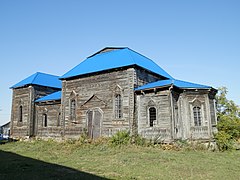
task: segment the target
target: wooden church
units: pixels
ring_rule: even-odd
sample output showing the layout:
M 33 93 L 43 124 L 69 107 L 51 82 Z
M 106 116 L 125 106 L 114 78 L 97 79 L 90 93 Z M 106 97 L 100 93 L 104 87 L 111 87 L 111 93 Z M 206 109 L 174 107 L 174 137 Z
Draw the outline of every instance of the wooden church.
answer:
M 207 140 L 213 138 L 213 133 L 216 129 L 216 119 L 215 96 L 217 92 L 213 87 L 178 80 L 172 77 L 165 71 L 150 59 L 128 48 L 112 48 L 107 47 L 87 58 L 78 65 L 60 77 L 48 74 L 38 72 L 30 76 L 11 87 L 13 91 L 12 102 L 11 125 L 11 136 L 14 138 L 37 137 L 44 138 L 78 138 L 81 134 L 86 133 L 89 137 L 94 139 L 102 136 L 109 137 L 122 130 L 129 130 L 132 134 L 136 133 L 146 138 L 151 139 L 158 138 L 163 141 L 167 142 L 179 139 Z

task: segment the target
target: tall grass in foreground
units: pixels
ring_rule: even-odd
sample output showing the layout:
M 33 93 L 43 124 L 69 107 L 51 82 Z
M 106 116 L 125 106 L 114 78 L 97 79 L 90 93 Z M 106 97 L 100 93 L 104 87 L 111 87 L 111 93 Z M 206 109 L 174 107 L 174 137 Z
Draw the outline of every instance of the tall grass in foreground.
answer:
M 128 132 L 121 132 L 110 139 L 106 138 L 102 138 L 95 140 L 89 140 L 85 135 L 76 140 L 69 140 L 58 142 L 51 140 L 44 141 L 42 140 L 35 140 L 10 143 L 4 145 L 0 145 L 0 151 L 5 152 L 16 153 L 19 157 L 30 158 L 50 165 L 43 164 L 39 165 L 34 160 L 34 163 L 25 160 L 19 161 L 14 158 L 5 162 L 0 161 L 0 175 L 4 175 L 8 179 L 15 179 L 17 174 L 20 179 L 27 179 L 32 175 L 37 179 L 69 179 L 82 179 L 82 177 L 97 179 L 101 178 L 120 179 L 239 179 L 240 175 L 240 151 L 216 152 L 209 151 L 196 144 L 189 145 L 185 142 L 180 142 L 176 145 L 170 144 L 154 144 L 138 137 L 130 138 Z M 8 174 L 3 171 L 4 167 Z M 56 165 L 61 167 L 55 167 Z

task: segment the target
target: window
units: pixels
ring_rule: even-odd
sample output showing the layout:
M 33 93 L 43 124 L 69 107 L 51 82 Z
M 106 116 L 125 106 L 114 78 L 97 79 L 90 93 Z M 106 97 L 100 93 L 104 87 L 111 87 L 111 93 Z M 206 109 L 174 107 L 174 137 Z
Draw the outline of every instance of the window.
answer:
M 60 126 L 61 113 L 59 111 L 57 121 L 57 126 Z
M 74 99 L 72 99 L 70 103 L 70 119 L 74 121 L 76 120 L 76 100 Z
M 19 122 L 22 122 L 23 120 L 23 107 L 21 105 L 19 108 Z
M 156 108 L 154 107 L 150 107 L 149 110 L 149 115 L 150 127 L 153 127 L 154 123 L 154 122 L 156 119 Z
M 43 126 L 46 127 L 47 127 L 47 114 L 43 114 Z
M 115 118 L 120 119 L 118 118 L 122 118 L 122 104 L 121 95 L 119 94 L 118 93 L 115 97 Z
M 195 126 L 201 126 L 202 125 L 201 120 L 201 108 L 199 107 L 194 107 L 193 109 L 194 123 Z

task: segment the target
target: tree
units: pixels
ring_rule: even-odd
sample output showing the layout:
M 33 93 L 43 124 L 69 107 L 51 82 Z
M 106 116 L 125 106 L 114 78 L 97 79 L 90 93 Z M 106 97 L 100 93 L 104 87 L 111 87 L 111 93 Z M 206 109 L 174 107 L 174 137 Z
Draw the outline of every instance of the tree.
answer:
M 228 91 L 226 87 L 221 87 L 219 88 L 218 89 L 218 93 L 216 96 L 217 104 L 217 108 L 218 126 L 217 124 L 218 131 L 215 135 L 215 138 L 218 145 L 219 149 L 223 151 L 228 149 L 232 149 L 234 145 L 236 145 L 240 140 L 240 110 L 239 106 L 235 104 L 233 100 L 228 100 L 226 96 Z
M 218 88 L 218 94 L 216 95 L 217 105 L 217 113 L 218 117 L 224 115 L 240 117 L 240 110 L 239 106 L 234 103 L 234 101 L 230 100 L 228 100 L 226 96 L 228 92 L 226 87 L 222 87 Z

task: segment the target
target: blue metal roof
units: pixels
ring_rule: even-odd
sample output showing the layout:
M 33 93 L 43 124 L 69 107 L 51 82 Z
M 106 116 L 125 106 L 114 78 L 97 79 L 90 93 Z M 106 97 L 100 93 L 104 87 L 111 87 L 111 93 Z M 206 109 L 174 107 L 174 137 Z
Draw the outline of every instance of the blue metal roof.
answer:
M 173 79 L 169 79 L 171 80 L 162 80 L 151 83 L 149 83 L 145 85 L 139 87 L 134 90 L 140 90 L 149 89 L 157 87 L 171 86 L 172 85 L 181 89 L 210 89 L 211 87 L 209 86 L 197 84 L 189 82 Z
M 61 91 L 57 91 L 59 92 L 55 92 L 46 96 L 43 97 L 36 100 L 35 102 L 51 101 L 56 100 L 61 100 Z
M 28 85 L 38 85 L 50 87 L 57 88 L 61 89 L 61 81 L 59 80 L 59 76 L 56 76 L 39 72 L 36 73 L 30 76 L 16 84 L 9 88 L 17 88 L 22 87 Z
M 81 75 L 108 70 L 116 68 L 125 67 L 133 65 L 137 65 L 143 68 L 160 75 L 165 77 L 169 79 L 173 78 L 165 71 L 154 62 L 150 59 L 128 48 L 119 48 L 114 50 L 106 52 L 96 54 L 87 58 L 78 65 L 72 69 L 62 76 L 61 75 L 60 79 L 64 79 L 76 76 Z

